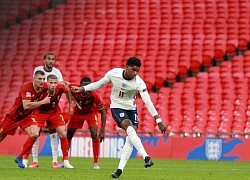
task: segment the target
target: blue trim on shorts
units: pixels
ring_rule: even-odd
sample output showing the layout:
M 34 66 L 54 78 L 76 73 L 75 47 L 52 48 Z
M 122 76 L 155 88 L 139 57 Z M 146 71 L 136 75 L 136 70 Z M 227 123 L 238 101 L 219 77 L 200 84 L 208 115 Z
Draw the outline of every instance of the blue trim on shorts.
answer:
M 137 110 L 126 110 L 118 108 L 110 108 L 113 119 L 116 121 L 118 127 L 120 127 L 120 123 L 124 120 L 127 119 L 131 120 L 132 124 L 138 127 L 139 122 Z

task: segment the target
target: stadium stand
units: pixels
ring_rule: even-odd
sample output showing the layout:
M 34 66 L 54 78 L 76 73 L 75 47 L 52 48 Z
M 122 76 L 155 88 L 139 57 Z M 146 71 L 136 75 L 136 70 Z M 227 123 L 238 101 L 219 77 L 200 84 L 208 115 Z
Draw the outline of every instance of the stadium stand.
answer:
M 62 71 L 65 80 L 77 83 L 82 75 L 89 75 L 94 82 L 99 79 L 110 69 L 116 67 L 122 67 L 129 56 L 137 56 L 142 60 L 143 64 L 140 74 L 148 86 L 152 99 L 165 122 L 169 126 L 170 136 L 196 136 L 223 137 L 240 136 L 245 132 L 249 133 L 249 115 L 243 113 L 248 111 L 248 79 L 250 71 L 249 34 L 249 1 L 245 0 L 236 1 L 232 0 L 209 1 L 205 0 L 179 0 L 145 1 L 141 0 L 135 1 L 130 0 L 120 1 L 85 0 L 81 1 L 75 0 L 69 0 L 64 4 L 58 4 L 54 8 L 46 9 L 51 5 L 44 0 L 29 1 L 15 4 L 11 1 L 1 1 L 0 20 L 0 29 L 6 27 L 6 23 L 11 24 L 11 28 L 0 30 L 1 94 L 1 99 L 5 99 L 0 104 L 2 119 L 14 100 L 15 90 L 19 88 L 23 82 L 31 80 L 33 68 L 40 64 L 44 53 L 50 50 L 59 55 L 56 66 Z M 138 98 L 139 109 L 141 122 L 140 129 L 143 133 L 157 129 L 156 125 L 148 122 L 152 120 L 140 98 Z M 110 86 L 99 91 L 108 107 Z M 107 126 L 108 130 L 116 130 L 115 123 L 108 121 Z M 64 112 L 66 112 L 67 104 L 65 100 L 61 103 Z M 112 119 L 110 114 L 108 112 L 108 119 Z M 35 15 L 30 17 L 27 13 Z M 40 8 L 47 11 L 37 10 Z

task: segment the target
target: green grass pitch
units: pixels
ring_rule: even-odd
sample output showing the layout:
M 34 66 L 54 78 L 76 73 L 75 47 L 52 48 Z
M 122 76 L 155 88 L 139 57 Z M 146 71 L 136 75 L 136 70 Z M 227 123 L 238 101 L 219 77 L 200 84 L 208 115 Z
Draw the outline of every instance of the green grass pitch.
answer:
M 185 160 L 175 160 L 157 159 L 153 159 L 155 165 L 149 168 L 144 168 L 144 161 L 141 159 L 129 159 L 128 163 L 120 179 L 124 179 L 135 180 L 135 179 L 146 180 L 196 180 L 237 180 L 250 179 L 250 162 L 221 161 L 207 161 Z M 54 180 L 75 180 L 79 179 L 94 180 L 99 180 L 111 179 L 110 176 L 112 172 L 116 170 L 119 160 L 119 159 L 100 158 L 99 163 L 101 170 L 92 170 L 92 158 L 70 158 L 70 162 L 76 169 L 52 169 L 51 157 L 39 157 L 39 168 L 31 169 L 30 168 L 22 169 L 18 168 L 16 163 L 14 163 L 14 156 L 0 156 L 0 180 L 27 180 L 31 179 L 38 180 L 45 180 L 49 179 Z

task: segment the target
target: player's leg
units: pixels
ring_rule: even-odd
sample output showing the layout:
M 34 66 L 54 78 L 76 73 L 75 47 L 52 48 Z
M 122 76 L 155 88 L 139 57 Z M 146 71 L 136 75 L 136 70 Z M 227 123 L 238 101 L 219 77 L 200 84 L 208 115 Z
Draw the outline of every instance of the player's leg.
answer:
M 31 148 L 32 152 L 33 162 L 31 163 L 29 167 L 31 168 L 35 168 L 39 166 L 38 161 L 38 152 L 39 146 L 40 138 L 38 137 L 33 145 L 32 150 Z M 27 157 L 24 157 L 24 161 L 26 158 L 29 159 Z
M 71 142 L 76 130 L 78 129 L 76 128 L 70 128 L 70 126 L 68 126 L 67 133 L 68 148 L 70 149 L 71 145 Z M 64 162 L 63 164 L 64 159 L 61 160 L 63 161 L 59 163 L 59 166 L 62 168 L 64 168 Z
M 139 139 L 138 143 L 141 148 L 141 150 L 138 150 L 138 152 L 143 158 L 145 162 L 144 166 L 145 168 L 149 167 L 153 165 L 153 162 L 149 156 L 146 152 L 143 146 L 139 137 L 138 137 L 136 132 L 134 131 L 137 131 L 139 121 L 138 116 L 137 110 L 131 110 L 127 113 L 129 114 L 129 118 L 131 121 L 133 125 L 133 129 L 132 129 L 136 134 L 137 139 Z M 134 143 L 131 140 L 132 144 Z M 127 130 L 128 131 L 127 133 L 127 135 L 129 131 Z M 137 148 L 135 145 L 134 146 Z
M 122 121 L 120 125 L 121 125 L 122 129 L 124 129 L 125 130 L 127 134 L 129 139 L 133 145 L 134 145 L 138 152 L 143 158 L 145 162 L 144 166 L 147 168 L 153 165 L 153 163 L 151 159 L 145 150 L 143 145 L 140 139 L 137 134 L 135 129 L 132 125 L 132 123 L 129 119 L 125 119 L 127 120 Z
M 68 156 L 68 152 L 69 148 L 67 139 L 66 126 L 60 126 L 56 128 L 56 130 L 60 138 L 61 144 L 61 148 L 63 155 L 64 168 L 75 168 L 71 165 L 70 165 Z
M 39 140 L 40 138 L 38 137 L 33 145 L 32 149 L 28 150 L 23 157 L 23 161 L 26 166 L 27 166 L 28 162 L 28 158 L 30 154 L 30 150 L 32 153 L 33 160 L 29 167 L 32 168 L 37 168 L 39 166 L 38 161 L 38 156 Z M 39 137 L 41 132 L 42 127 L 44 127 L 44 125 L 47 119 L 47 114 L 42 114 L 36 113 L 35 115 L 36 121 L 38 125 L 39 129 Z
M 126 141 L 123 147 L 121 156 L 120 161 L 118 167 L 119 170 L 120 168 L 123 172 L 123 170 L 127 162 L 130 157 L 133 150 L 133 146 L 128 137 L 127 135 L 126 140 Z
M 81 129 L 84 123 L 84 117 L 83 115 L 79 115 L 73 114 L 71 117 L 67 126 L 67 138 L 69 150 L 71 146 L 71 142 L 74 135 L 77 129 Z M 64 158 L 60 164 L 59 162 L 60 166 L 60 167 L 64 167 Z
M 14 135 L 16 131 L 16 130 L 18 127 L 19 126 L 22 124 L 22 120 L 19 121 L 13 120 L 7 116 L 6 116 L 2 122 L 0 124 L 0 143 L 5 139 L 7 135 Z
M 28 138 L 24 144 L 19 154 L 18 154 L 16 159 L 15 160 L 15 161 L 18 165 L 20 168 L 25 168 L 25 164 L 24 166 L 23 161 L 22 159 L 23 155 L 29 151 L 32 147 L 36 139 L 39 135 L 39 127 L 36 125 L 31 125 L 27 127 L 24 130 L 28 133 L 29 137 Z
M 145 162 L 145 167 L 149 167 L 153 165 L 153 163 L 152 161 L 146 152 L 143 146 L 139 137 L 138 137 L 136 132 L 138 124 L 138 118 L 137 111 L 135 110 L 131 111 L 127 111 L 122 109 L 114 108 L 115 109 L 111 109 L 112 115 L 118 126 L 125 130 L 127 134 L 127 138 L 125 139 L 129 140 L 132 145 L 136 148 L 138 152 L 143 158 Z M 127 160 L 124 159 L 129 158 L 128 155 L 130 156 L 131 154 L 129 150 L 128 146 L 125 146 L 125 150 L 121 153 L 123 153 L 121 157 L 123 159 L 121 163 L 121 168 L 123 167 L 124 168 L 126 164 Z M 119 166 L 116 172 L 114 172 L 111 176 L 114 178 L 118 178 L 121 174 L 123 169 L 119 169 Z M 123 165 L 122 163 L 124 162 L 125 164 Z M 127 153 L 124 152 L 128 151 L 127 152 Z
M 58 148 L 59 144 L 58 143 L 57 134 L 55 129 L 50 130 L 50 123 L 48 120 L 47 125 L 48 129 L 49 127 L 49 134 L 51 142 L 52 158 L 53 158 L 52 163 L 54 168 L 58 168 L 59 166 L 57 161 L 59 152 L 58 153 Z
M 133 146 L 128 137 L 127 135 L 126 140 L 126 141 L 123 147 L 120 160 L 118 167 L 118 169 L 111 175 L 113 179 L 114 178 L 119 178 L 119 177 L 122 173 L 126 165 L 128 160 L 130 157 L 133 150 Z
M 26 152 L 25 154 L 23 155 L 23 164 L 25 165 L 25 168 L 27 168 L 28 165 L 28 158 L 29 158 L 29 156 L 33 148 Z M 38 163 L 36 167 L 38 167 Z M 33 147 L 35 143 L 33 144 Z M 37 138 L 38 139 L 39 137 Z M 32 163 L 31 164 L 32 165 Z M 36 142 L 36 141 L 35 141 Z
M 30 165 L 30 166 L 28 167 L 33 168 L 39 167 L 38 160 L 38 155 L 39 141 L 39 137 L 37 137 L 34 144 L 33 145 L 32 149 L 29 150 L 24 154 L 23 159 L 23 163 L 25 166 L 26 168 L 28 164 L 28 159 L 31 152 L 32 152 L 33 161 Z M 40 129 L 39 131 L 39 135 L 40 137 L 41 129 L 41 128 L 38 129 Z
M 93 154 L 94 158 L 93 167 L 95 169 L 100 169 L 99 164 L 98 166 L 98 162 L 100 147 L 100 139 L 98 137 L 98 127 L 96 126 L 91 126 L 89 127 L 91 134 L 92 142 L 93 150 Z
M 71 142 L 76 130 L 78 129 L 74 128 L 68 128 L 67 131 L 67 137 L 69 149 L 70 149 L 71 146 Z
M 121 175 L 124 168 L 132 152 L 133 148 L 133 146 L 128 137 L 126 137 L 126 140 L 124 146 L 122 150 L 121 158 L 119 163 L 118 168 L 114 173 L 112 173 L 111 177 L 114 178 L 119 178 L 120 174 Z M 116 122 L 118 127 L 121 127 L 120 124 L 124 119 L 128 119 L 129 117 L 128 112 L 118 108 L 113 108 L 115 109 L 111 109 L 112 116 Z

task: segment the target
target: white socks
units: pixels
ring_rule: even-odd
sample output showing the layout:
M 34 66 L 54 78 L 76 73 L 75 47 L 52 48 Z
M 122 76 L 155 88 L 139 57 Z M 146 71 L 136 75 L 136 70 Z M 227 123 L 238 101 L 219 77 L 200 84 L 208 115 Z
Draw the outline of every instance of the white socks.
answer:
M 28 164 L 28 159 L 23 159 L 23 163 L 25 166 L 26 169 Z
M 37 137 L 35 143 L 33 145 L 32 150 L 33 162 L 38 162 L 38 154 L 39 140 L 40 137 Z
M 50 134 L 51 143 L 51 147 L 52 151 L 53 162 L 57 162 L 58 154 L 58 146 L 57 133 L 52 133 L 54 134 Z M 39 141 L 39 137 L 38 137 L 35 142 L 32 149 L 33 162 L 38 162 L 38 153 Z
M 52 152 L 53 162 L 57 162 L 58 154 L 58 148 L 57 133 L 54 133 L 49 135 L 50 136 L 50 140 L 51 148 Z M 38 162 L 38 152 L 39 142 L 39 138 L 40 137 L 36 138 L 36 140 L 32 148 L 33 163 L 34 162 Z
M 131 126 L 129 126 L 126 131 L 129 139 L 132 144 L 134 145 L 138 152 L 143 158 L 144 160 L 147 155 L 148 157 L 148 155 L 145 150 L 142 144 L 140 139 L 137 135 L 135 129 Z
M 121 156 L 120 161 L 118 167 L 119 170 L 120 168 L 123 172 L 123 170 L 128 160 L 129 159 L 133 149 L 133 146 L 129 139 L 128 135 L 126 138 L 126 141 L 123 147 Z
M 52 133 L 54 134 L 50 134 L 51 143 L 51 147 L 52 151 L 53 162 L 57 162 L 58 154 L 58 146 L 57 133 Z

